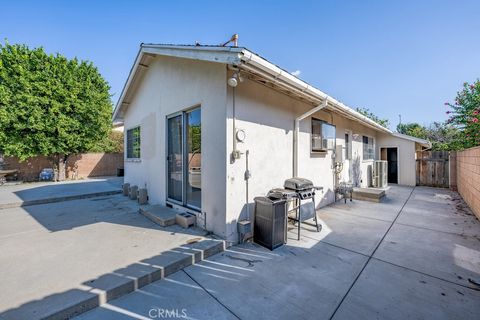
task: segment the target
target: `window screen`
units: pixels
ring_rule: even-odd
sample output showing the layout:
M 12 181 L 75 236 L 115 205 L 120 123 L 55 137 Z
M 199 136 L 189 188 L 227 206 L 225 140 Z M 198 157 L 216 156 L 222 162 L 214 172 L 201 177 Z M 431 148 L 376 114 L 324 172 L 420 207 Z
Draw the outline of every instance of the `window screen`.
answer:
M 140 127 L 138 127 L 127 130 L 127 158 L 140 158 Z
M 345 159 L 349 160 L 350 158 L 351 160 L 351 144 L 350 137 L 349 133 L 345 133 Z
M 334 150 L 335 148 L 335 142 L 336 130 L 335 126 L 327 123 L 321 120 L 316 119 L 312 119 L 312 127 L 311 142 L 312 146 L 311 150 L 315 152 L 315 151 L 319 151 Z
M 374 158 L 374 140 L 372 137 L 364 136 L 363 137 L 363 160 L 373 160 Z

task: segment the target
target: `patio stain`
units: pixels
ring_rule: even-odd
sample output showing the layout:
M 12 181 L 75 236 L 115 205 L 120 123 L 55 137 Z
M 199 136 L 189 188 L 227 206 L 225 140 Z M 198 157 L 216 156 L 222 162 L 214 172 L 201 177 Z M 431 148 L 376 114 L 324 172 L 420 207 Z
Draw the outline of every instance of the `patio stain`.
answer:
M 254 267 L 254 263 L 255 263 L 263 262 L 263 260 L 252 260 L 244 258 L 236 257 L 229 255 L 225 255 L 229 258 L 233 260 L 237 260 L 246 262 L 247 263 L 248 263 L 247 267 Z

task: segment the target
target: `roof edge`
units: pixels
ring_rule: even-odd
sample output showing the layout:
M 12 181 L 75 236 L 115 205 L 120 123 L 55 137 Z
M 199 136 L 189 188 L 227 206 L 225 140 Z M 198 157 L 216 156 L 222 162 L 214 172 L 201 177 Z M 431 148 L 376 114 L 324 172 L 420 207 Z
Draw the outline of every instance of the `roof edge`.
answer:
M 218 63 L 238 65 L 241 62 L 240 57 L 244 48 L 240 47 L 222 46 L 203 46 L 155 44 L 146 44 L 142 43 L 137 54 L 133 65 L 128 76 L 112 114 L 112 121 L 114 122 L 123 121 L 120 114 L 125 97 L 130 87 L 144 54 L 153 55 L 174 57 Z
M 122 102 L 130 84 L 133 78 L 133 76 L 138 66 L 141 59 L 141 57 L 142 49 L 140 45 L 140 49 L 139 49 L 135 58 L 134 63 L 131 68 L 129 74 L 125 83 L 123 87 L 120 95 L 118 99 L 112 115 L 112 121 L 115 122 L 123 122 L 123 119 L 119 119 L 118 116 Z
M 430 148 L 432 147 L 432 145 L 430 141 L 423 139 L 415 137 L 408 135 L 403 134 L 396 132 L 392 132 L 392 135 L 399 138 L 412 141 L 420 144 L 423 146 Z
M 382 126 L 320 90 L 291 74 L 287 71 L 255 53 L 243 47 L 224 46 L 186 45 L 158 44 L 146 44 L 142 43 L 136 57 L 135 62 L 130 71 L 129 75 L 120 95 L 113 113 L 113 121 L 123 121 L 119 116 L 125 97 L 144 54 L 169 56 L 190 59 L 215 62 L 239 66 L 248 66 L 254 68 L 278 81 L 280 81 L 293 88 L 303 95 L 308 95 L 311 100 L 315 100 L 322 101 L 328 98 L 329 105 L 332 109 L 345 114 L 375 130 L 387 133 L 392 134 L 392 131 Z
M 244 48 L 242 51 L 243 56 L 242 59 L 242 63 L 257 68 L 262 72 L 269 74 L 272 78 L 283 81 L 291 86 L 295 87 L 300 92 L 309 94 L 321 101 L 328 99 L 329 104 L 335 109 L 345 113 L 349 114 L 354 118 L 381 132 L 392 133 L 392 131 L 363 115 L 322 91 L 302 80 L 292 75 L 287 71 L 252 52 Z

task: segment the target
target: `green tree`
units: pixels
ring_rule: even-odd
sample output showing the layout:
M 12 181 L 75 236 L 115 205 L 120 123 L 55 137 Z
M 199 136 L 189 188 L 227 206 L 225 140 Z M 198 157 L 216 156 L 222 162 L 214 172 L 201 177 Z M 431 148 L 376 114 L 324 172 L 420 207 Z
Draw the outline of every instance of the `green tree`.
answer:
M 426 139 L 432 142 L 432 150 L 437 150 L 450 151 L 457 150 L 461 148 L 461 133 L 456 127 L 444 122 L 433 122 L 430 126 L 426 128 Z
M 462 135 L 458 142 L 460 147 L 465 148 L 469 148 L 480 145 L 480 80 L 477 79 L 474 83 L 470 84 L 465 82 L 461 91 L 458 92 L 454 103 L 445 102 L 445 105 L 451 109 L 445 112 L 450 116 L 446 122 L 453 125 L 461 131 Z
M 402 124 L 398 124 L 397 127 L 397 132 L 407 135 L 423 139 L 427 139 L 427 129 L 423 126 L 417 123 L 406 123 Z
M 97 152 L 116 153 L 120 153 L 124 152 L 124 133 L 122 132 L 112 130 L 106 137 L 97 143 L 88 150 L 90 152 Z
M 382 126 L 386 128 L 388 128 L 389 124 L 389 120 L 380 118 L 369 110 L 368 108 L 356 108 L 356 111 L 374 121 Z
M 52 158 L 60 180 L 65 179 L 65 163 L 69 155 L 89 150 L 105 138 L 111 130 L 111 118 L 112 108 L 108 84 L 102 77 L 97 69 L 91 62 L 81 61 L 75 58 L 70 60 L 59 54 L 53 55 L 46 54 L 43 48 L 30 49 L 25 45 L 11 45 L 6 43 L 0 46 L 0 146 L 5 156 L 16 156 L 23 160 L 38 155 L 48 156 Z
M 457 150 L 459 147 L 460 131 L 455 127 L 449 124 L 440 122 L 435 122 L 430 125 L 426 127 L 417 123 L 411 123 L 399 124 L 397 127 L 397 132 L 411 136 L 423 139 L 429 140 L 432 144 L 432 150 L 447 150 L 445 151 Z

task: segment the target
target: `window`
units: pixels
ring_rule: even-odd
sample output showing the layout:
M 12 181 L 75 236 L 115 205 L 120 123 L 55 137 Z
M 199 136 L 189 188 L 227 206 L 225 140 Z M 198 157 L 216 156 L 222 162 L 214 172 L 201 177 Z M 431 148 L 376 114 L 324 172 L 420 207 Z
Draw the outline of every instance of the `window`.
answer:
M 312 118 L 312 125 L 311 144 L 311 148 L 312 152 L 318 152 L 330 150 L 335 150 L 335 142 L 336 130 L 335 126 L 327 123 L 321 120 L 315 119 Z
M 127 130 L 127 158 L 132 159 L 136 159 L 140 158 L 140 127 L 138 127 Z
M 363 137 L 363 160 L 373 160 L 374 158 L 374 140 L 372 137 L 364 136 Z
M 345 158 L 346 160 L 350 160 L 352 157 L 352 152 L 351 154 L 352 148 L 351 142 L 350 135 L 347 131 L 345 134 Z

